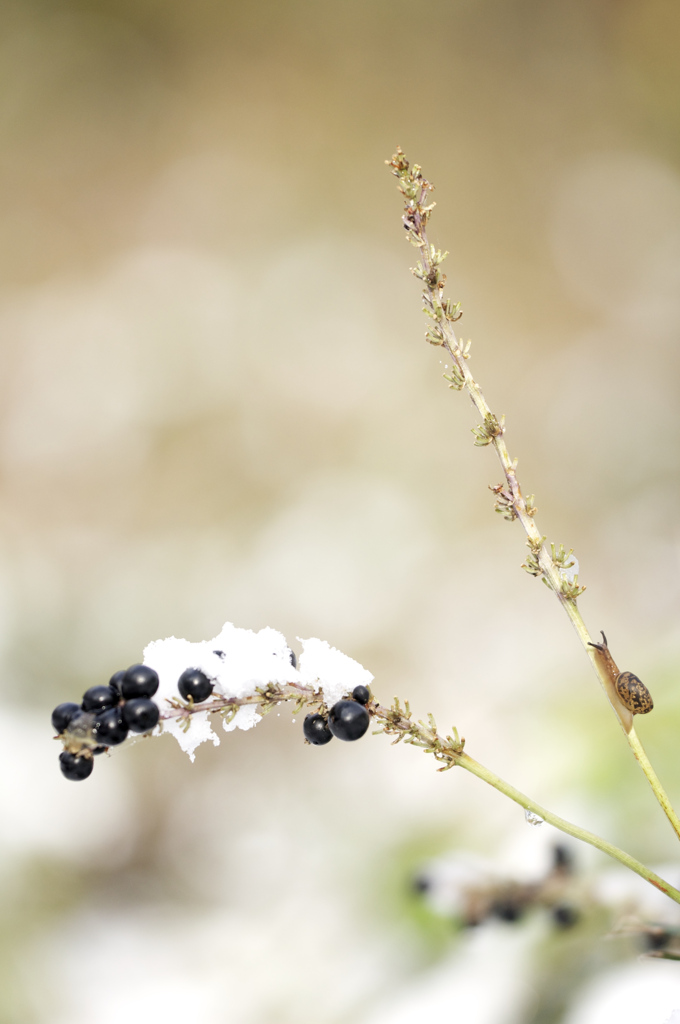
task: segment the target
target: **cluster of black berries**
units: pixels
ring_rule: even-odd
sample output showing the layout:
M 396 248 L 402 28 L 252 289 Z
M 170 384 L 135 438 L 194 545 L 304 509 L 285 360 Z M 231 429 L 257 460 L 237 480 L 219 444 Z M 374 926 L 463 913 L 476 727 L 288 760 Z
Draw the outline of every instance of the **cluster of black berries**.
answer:
M 365 706 L 370 699 L 370 690 L 365 686 L 359 685 L 354 688 L 351 699 L 342 699 L 331 707 L 327 718 L 318 713 L 307 715 L 304 721 L 303 730 L 306 740 L 313 745 L 325 745 L 334 737 L 346 741 L 353 741 L 362 737 L 367 731 L 370 721 L 369 713 Z
M 494 918 L 510 923 L 520 922 L 527 913 L 538 908 L 548 911 L 554 928 L 566 931 L 580 923 L 582 913 L 571 898 L 574 892 L 568 884 L 575 871 L 572 853 L 568 847 L 558 844 L 553 848 L 551 869 L 543 879 L 521 883 L 509 880 L 484 883 L 481 875 L 477 885 L 473 882 L 460 888 L 461 906 L 455 910 L 456 920 L 464 927 L 474 927 Z M 436 888 L 436 882 L 422 873 L 412 880 L 412 889 L 419 894 L 425 894 Z
M 63 703 L 54 708 L 51 720 L 56 732 L 64 738 L 66 748 L 59 756 L 61 771 L 67 779 L 77 781 L 88 778 L 93 769 L 93 756 L 101 753 L 109 747 L 122 743 L 128 737 L 128 732 L 143 733 L 153 729 L 159 721 L 159 708 L 150 698 L 156 693 L 159 683 L 158 674 L 148 666 L 137 664 L 124 671 L 115 672 L 108 685 L 91 686 L 85 693 L 81 704 Z

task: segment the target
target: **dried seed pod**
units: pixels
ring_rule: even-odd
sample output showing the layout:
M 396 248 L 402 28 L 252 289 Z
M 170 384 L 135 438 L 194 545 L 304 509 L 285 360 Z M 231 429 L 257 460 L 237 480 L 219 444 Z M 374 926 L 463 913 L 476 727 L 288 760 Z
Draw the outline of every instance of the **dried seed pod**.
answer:
M 616 680 L 616 690 L 620 700 L 632 714 L 645 714 L 651 711 L 654 705 L 650 692 L 638 677 L 628 670 L 619 674 Z

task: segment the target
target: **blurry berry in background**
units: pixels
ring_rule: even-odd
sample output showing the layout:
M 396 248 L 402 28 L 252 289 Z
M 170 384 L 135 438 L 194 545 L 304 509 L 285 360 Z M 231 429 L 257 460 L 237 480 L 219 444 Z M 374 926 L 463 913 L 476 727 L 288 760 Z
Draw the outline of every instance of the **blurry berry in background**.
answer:
M 52 713 L 51 720 L 52 725 L 56 732 L 60 734 L 64 732 L 72 718 L 81 710 L 79 705 L 71 702 L 65 702 L 57 706 Z
M 82 708 L 85 711 L 91 711 L 98 712 L 116 706 L 119 700 L 119 695 L 110 685 L 99 685 L 88 688 L 83 697 Z
M 109 681 L 109 685 L 114 691 L 120 695 L 122 695 L 122 681 L 125 675 L 125 670 L 119 670 L 113 674 Z
M 370 721 L 369 713 L 364 706 L 353 700 L 340 700 L 330 710 L 328 723 L 331 732 L 336 738 L 347 741 L 353 741 L 362 737 L 367 731 Z
M 159 723 L 159 708 L 154 702 L 146 698 L 137 698 L 126 702 L 122 709 L 122 714 L 124 722 L 131 731 L 139 733 L 146 732 L 152 729 Z
M 306 716 L 303 725 L 303 734 L 310 744 L 317 745 L 324 745 L 334 738 L 328 727 L 326 719 L 321 714 L 310 714 Z
M 643 931 L 641 935 L 643 942 L 645 948 L 649 950 L 661 950 L 668 945 L 673 937 L 673 933 L 668 931 L 661 926 L 649 925 Z
M 190 668 L 183 672 L 178 681 L 178 689 L 180 694 L 185 701 L 193 698 L 194 703 L 199 703 L 205 701 L 211 694 L 213 690 L 213 684 L 203 672 L 197 669 Z
M 572 872 L 574 867 L 572 850 L 565 845 L 560 844 L 556 844 L 553 849 L 553 869 L 568 873 Z
M 107 746 L 117 745 L 123 742 L 127 737 L 128 731 L 128 727 L 123 720 L 120 708 L 116 707 L 102 712 L 96 716 L 94 729 L 95 735 L 100 744 Z
M 370 699 L 370 690 L 365 686 L 360 684 L 356 686 L 352 692 L 352 698 L 356 701 L 363 705 L 367 704 Z
M 555 906 L 552 911 L 552 917 L 556 926 L 562 929 L 568 929 L 573 927 L 578 923 L 580 915 L 576 908 L 567 904 Z
M 495 901 L 491 908 L 491 913 L 498 918 L 509 923 L 514 923 L 522 918 L 525 909 L 512 899 L 500 899 Z
M 86 779 L 92 773 L 93 767 L 93 761 L 91 757 L 87 757 L 83 755 L 75 755 L 66 751 L 62 751 L 59 756 L 60 766 L 62 773 L 66 779 L 73 781 L 80 781 Z
M 158 690 L 159 680 L 157 673 L 147 665 L 136 664 L 126 670 L 121 680 L 121 691 L 124 699 L 151 698 Z

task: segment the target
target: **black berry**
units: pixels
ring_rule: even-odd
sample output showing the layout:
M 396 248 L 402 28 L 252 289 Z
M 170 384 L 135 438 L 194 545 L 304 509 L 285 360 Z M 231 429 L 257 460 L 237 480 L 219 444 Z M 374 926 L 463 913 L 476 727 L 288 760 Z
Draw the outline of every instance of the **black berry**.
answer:
M 197 669 L 190 668 L 183 672 L 178 681 L 178 689 L 183 699 L 187 701 L 191 697 L 196 704 L 204 701 L 209 697 L 213 690 L 213 684 L 203 672 Z
M 56 732 L 60 734 L 64 732 L 73 716 L 81 711 L 80 706 L 71 702 L 65 702 L 57 706 L 52 713 L 51 720 L 52 725 Z
M 146 698 L 136 698 L 125 703 L 122 710 L 123 721 L 131 731 L 140 733 L 149 731 L 157 725 L 159 720 L 159 708 L 154 702 Z
M 89 688 L 85 693 L 83 697 L 82 708 L 85 711 L 90 711 L 99 712 L 116 706 L 119 700 L 119 694 L 110 686 L 97 685 Z
M 122 681 L 125 675 L 125 670 L 119 670 L 113 674 L 109 681 L 109 685 L 114 691 L 120 695 L 122 695 Z
M 336 738 L 347 741 L 352 741 L 361 738 L 367 731 L 370 721 L 369 713 L 364 706 L 353 700 L 340 700 L 330 710 L 328 724 L 331 732 Z
M 128 733 L 128 726 L 123 720 L 122 713 L 120 708 L 113 708 L 102 712 L 96 716 L 94 728 L 95 735 L 100 744 L 106 746 L 116 745 L 123 742 L 126 738 Z
M 124 699 L 149 698 L 156 693 L 159 683 L 158 673 L 148 666 L 137 664 L 127 669 L 123 676 L 121 683 L 121 691 Z
M 289 654 L 289 658 L 291 665 L 295 668 L 297 668 L 297 658 L 295 652 L 289 648 L 288 650 Z
M 370 690 L 365 686 L 360 684 L 356 686 L 352 692 L 352 698 L 356 701 L 363 705 L 367 704 L 371 697 Z
M 324 745 L 330 741 L 333 737 L 326 720 L 321 714 L 310 714 L 306 716 L 303 725 L 303 732 L 306 739 L 313 745 Z
M 93 767 L 93 758 L 82 755 L 76 755 L 66 751 L 62 751 L 59 756 L 60 766 L 62 773 L 66 779 L 73 781 L 78 781 L 86 779 L 92 773 Z

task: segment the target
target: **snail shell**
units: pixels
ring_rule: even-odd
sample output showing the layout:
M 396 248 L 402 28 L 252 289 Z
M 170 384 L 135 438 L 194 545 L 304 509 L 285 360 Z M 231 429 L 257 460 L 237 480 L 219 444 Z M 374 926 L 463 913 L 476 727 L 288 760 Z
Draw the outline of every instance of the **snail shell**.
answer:
M 625 671 L 618 675 L 615 686 L 619 699 L 633 715 L 638 714 L 645 714 L 651 711 L 654 705 L 650 692 L 638 677 L 629 671 Z

